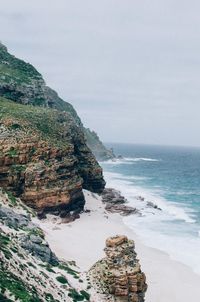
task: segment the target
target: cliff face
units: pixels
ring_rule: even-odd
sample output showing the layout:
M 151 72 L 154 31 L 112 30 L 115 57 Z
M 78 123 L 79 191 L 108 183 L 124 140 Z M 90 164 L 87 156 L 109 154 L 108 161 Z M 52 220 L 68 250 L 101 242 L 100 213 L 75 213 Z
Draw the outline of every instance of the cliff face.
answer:
M 94 192 L 101 192 L 105 185 L 103 178 L 101 169 L 94 156 L 87 145 L 83 126 L 80 119 L 71 104 L 64 102 L 51 88 L 47 87 L 40 73 L 31 65 L 20 60 L 9 54 L 6 47 L 0 44 L 0 186 L 12 192 L 17 196 L 21 197 L 23 201 L 41 213 L 49 211 L 64 215 L 71 211 L 78 211 L 82 210 L 85 202 L 82 190 L 84 188 Z
M 23 61 L 15 57 L 8 52 L 6 47 L 0 43 L 0 96 L 7 98 L 21 104 L 30 104 L 34 106 L 48 107 L 56 109 L 60 111 L 65 111 L 71 114 L 76 124 L 81 127 L 84 134 L 86 138 L 87 143 L 89 147 L 93 152 L 96 157 L 100 160 L 108 159 L 114 157 L 111 151 L 106 149 L 95 132 L 89 130 L 84 128 L 81 121 L 76 112 L 71 104 L 64 101 L 59 97 L 57 93 L 46 85 L 41 74 L 30 64 Z
M 79 211 L 83 209 L 84 203 L 84 197 L 82 192 L 82 188 L 95 192 L 101 192 L 105 184 L 102 174 L 102 170 L 95 158 L 85 143 L 85 138 L 81 128 L 77 126 L 72 117 L 69 113 L 50 109 L 23 105 L 15 103 L 6 99 L 0 98 L 0 187 L 5 188 L 21 198 L 26 204 L 34 208 L 40 213 L 51 211 L 57 213 L 64 215 L 71 211 Z

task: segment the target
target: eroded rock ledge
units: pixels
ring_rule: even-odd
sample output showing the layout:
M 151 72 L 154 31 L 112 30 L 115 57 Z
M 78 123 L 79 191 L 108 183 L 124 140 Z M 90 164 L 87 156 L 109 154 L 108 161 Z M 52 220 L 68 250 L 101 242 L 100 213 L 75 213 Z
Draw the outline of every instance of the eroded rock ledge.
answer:
M 134 241 L 130 240 L 125 236 L 118 236 L 114 237 L 111 237 L 106 240 L 106 248 L 104 249 L 107 257 L 99 261 L 91 268 L 90 272 L 90 276 L 94 284 L 95 283 L 98 290 L 102 296 L 102 301 L 129 302 L 145 302 L 145 294 L 147 287 L 145 275 L 142 271 L 138 260 L 136 256 Z

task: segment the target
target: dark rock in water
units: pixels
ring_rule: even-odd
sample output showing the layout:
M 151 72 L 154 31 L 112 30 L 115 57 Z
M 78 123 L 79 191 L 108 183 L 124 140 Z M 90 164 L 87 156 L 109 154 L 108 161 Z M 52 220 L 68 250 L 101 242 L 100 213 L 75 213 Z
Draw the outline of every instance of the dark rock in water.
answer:
M 137 196 L 136 199 L 142 201 L 146 200 L 145 199 L 145 198 L 141 196 Z
M 133 214 L 140 214 L 139 210 L 133 207 L 125 205 L 126 202 L 127 204 L 127 199 L 123 196 L 121 195 L 120 191 L 118 191 L 112 188 L 105 188 L 102 194 L 102 200 L 106 205 L 105 209 L 110 212 L 113 213 L 118 213 L 122 215 L 123 216 L 127 216 Z
M 49 247 L 48 243 L 44 241 L 43 243 L 43 239 L 40 236 L 32 235 L 22 235 L 20 239 L 20 246 L 29 252 L 34 256 L 38 258 L 44 262 L 48 263 L 52 265 L 58 265 L 59 263 L 58 259 L 57 258 L 54 253 L 53 253 Z
M 148 207 L 156 209 L 162 211 L 162 209 L 157 206 L 157 205 L 152 202 L 149 202 L 148 200 L 147 205 Z
M 119 204 L 122 204 L 127 202 L 127 201 L 124 196 L 121 195 L 120 191 L 116 191 L 118 190 L 111 188 L 108 188 L 104 189 L 104 190 L 101 195 L 102 195 L 102 201 L 106 203 L 107 202 L 117 204 L 115 203 Z
M 150 201 L 146 201 L 144 197 L 140 196 L 137 196 L 136 199 L 143 202 L 146 202 L 147 207 L 153 208 L 161 211 L 163 210 L 160 208 L 154 203 Z
M 137 209 L 133 207 L 120 204 L 117 204 L 107 203 L 105 209 L 110 212 L 113 213 L 118 213 L 122 215 L 123 216 L 127 216 L 133 214 L 140 214 L 139 210 L 137 210 Z

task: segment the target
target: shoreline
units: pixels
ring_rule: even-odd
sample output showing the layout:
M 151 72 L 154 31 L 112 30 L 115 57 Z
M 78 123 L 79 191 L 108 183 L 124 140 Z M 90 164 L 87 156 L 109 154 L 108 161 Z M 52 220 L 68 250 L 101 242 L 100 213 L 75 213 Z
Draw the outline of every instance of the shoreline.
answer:
M 123 221 L 123 217 L 118 214 L 109 213 L 105 211 L 105 204 L 102 203 L 101 197 L 95 194 L 85 191 L 86 204 L 85 209 L 90 211 L 83 212 L 80 218 L 71 223 L 66 224 L 62 223 L 60 219 L 49 215 L 47 220 L 36 221 L 44 231 L 50 246 L 57 256 L 65 260 L 75 260 L 81 271 L 87 271 L 97 261 L 105 256 L 103 249 L 105 245 L 105 241 L 108 237 L 116 235 L 126 235 L 129 239 L 133 239 L 135 242 L 137 255 L 141 265 L 142 271 L 146 274 L 148 287 L 145 302 L 177 302 L 200 301 L 200 292 L 199 288 L 200 280 L 200 276 L 193 272 L 191 268 L 175 260 L 171 259 L 168 254 L 157 249 L 146 246 L 142 242 L 138 237 Z

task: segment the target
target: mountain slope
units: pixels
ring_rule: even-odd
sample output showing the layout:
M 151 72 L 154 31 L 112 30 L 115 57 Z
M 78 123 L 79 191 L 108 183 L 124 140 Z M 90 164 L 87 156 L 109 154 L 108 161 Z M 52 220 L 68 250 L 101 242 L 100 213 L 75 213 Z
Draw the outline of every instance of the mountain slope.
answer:
M 29 104 L 35 106 L 48 107 L 57 109 L 61 111 L 65 111 L 70 113 L 74 119 L 78 126 L 82 127 L 85 135 L 88 145 L 91 149 L 97 158 L 102 160 L 112 158 L 112 153 L 108 150 L 105 147 L 94 132 L 84 128 L 81 121 L 72 105 L 62 100 L 55 91 L 50 88 L 46 85 L 44 80 L 42 76 L 32 65 L 21 60 L 10 54 L 7 49 L 4 45 L 0 43 L 0 96 L 4 97 L 19 103 L 24 104 Z M 92 145 L 91 142 L 91 136 L 92 138 Z

